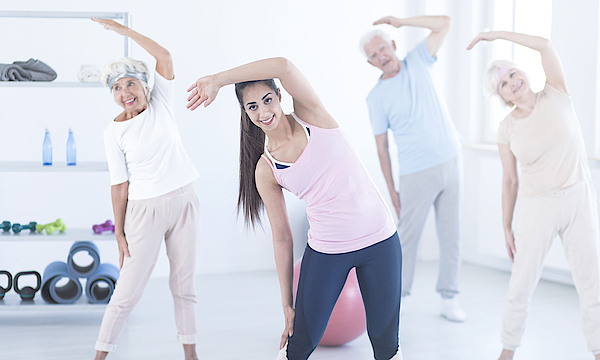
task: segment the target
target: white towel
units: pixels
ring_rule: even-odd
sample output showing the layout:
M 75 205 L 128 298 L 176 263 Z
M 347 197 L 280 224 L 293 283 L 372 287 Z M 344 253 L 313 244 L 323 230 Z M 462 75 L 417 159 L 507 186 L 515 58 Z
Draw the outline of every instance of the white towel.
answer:
M 78 78 L 80 82 L 100 82 L 101 73 L 100 69 L 99 69 L 92 65 L 82 65 L 78 74 Z

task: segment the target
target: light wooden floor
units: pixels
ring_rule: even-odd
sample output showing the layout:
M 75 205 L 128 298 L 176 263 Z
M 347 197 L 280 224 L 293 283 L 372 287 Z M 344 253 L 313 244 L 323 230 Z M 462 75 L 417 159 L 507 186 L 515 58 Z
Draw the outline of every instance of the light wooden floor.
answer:
M 460 300 L 469 317 L 464 324 L 451 323 L 438 316 L 439 299 L 434 290 L 438 264 L 427 262 L 418 265 L 413 294 L 404 304 L 401 328 L 401 342 L 405 360 L 495 360 L 501 349 L 499 338 L 501 320 L 509 274 L 466 264 L 462 271 Z M 199 305 L 198 319 L 200 339 L 198 353 L 200 359 L 221 360 L 235 359 L 254 360 L 274 360 L 283 322 L 276 273 L 273 271 L 199 276 L 198 281 Z M 84 309 L 74 311 L 46 312 L 21 311 L 17 312 L 0 311 L 0 360 L 78 360 L 93 359 L 93 349 L 102 316 L 102 308 Z M 515 356 L 516 360 L 559 359 L 577 360 L 594 359 L 588 351 L 581 331 L 577 296 L 573 287 L 542 281 L 536 291 L 523 344 Z M 142 299 L 134 311 L 121 336 L 117 351 L 108 358 L 118 360 L 161 359 L 184 359 L 181 346 L 176 339 L 171 300 L 166 279 L 151 279 Z M 310 360 L 367 360 L 373 357 L 367 336 L 363 335 L 345 346 L 334 348 L 319 347 Z

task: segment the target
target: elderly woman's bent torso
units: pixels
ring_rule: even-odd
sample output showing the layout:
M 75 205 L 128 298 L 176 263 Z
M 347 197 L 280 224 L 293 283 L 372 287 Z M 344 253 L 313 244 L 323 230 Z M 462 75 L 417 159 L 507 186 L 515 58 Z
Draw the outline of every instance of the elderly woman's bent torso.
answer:
M 570 96 L 560 92 L 548 84 L 539 94 L 535 107 L 529 116 L 518 120 L 509 114 L 501 123 L 498 130 L 497 143 L 508 145 L 521 165 L 522 171 L 519 181 L 520 185 L 518 197 L 540 196 L 549 194 L 564 189 L 591 178 L 581 128 L 572 104 Z
M 112 121 L 104 132 L 105 149 L 110 173 L 111 185 L 115 185 L 129 181 L 129 200 L 137 200 L 153 198 L 165 194 L 182 187 L 196 180 L 199 176 L 183 146 L 174 116 L 174 111 L 172 101 L 174 89 L 174 80 L 167 80 L 155 71 L 155 81 L 151 99 L 147 109 L 132 119 L 120 122 Z

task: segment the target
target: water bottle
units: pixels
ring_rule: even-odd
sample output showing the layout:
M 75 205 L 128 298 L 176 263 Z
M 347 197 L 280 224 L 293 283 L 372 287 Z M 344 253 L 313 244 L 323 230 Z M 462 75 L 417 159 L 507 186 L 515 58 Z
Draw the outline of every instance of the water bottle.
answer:
M 76 146 L 72 130 L 73 129 L 69 128 L 69 132 L 67 144 L 67 154 L 66 152 L 67 165 L 76 165 Z
M 52 165 L 52 143 L 50 137 L 49 129 L 47 127 L 45 130 L 45 136 L 43 144 L 43 165 Z

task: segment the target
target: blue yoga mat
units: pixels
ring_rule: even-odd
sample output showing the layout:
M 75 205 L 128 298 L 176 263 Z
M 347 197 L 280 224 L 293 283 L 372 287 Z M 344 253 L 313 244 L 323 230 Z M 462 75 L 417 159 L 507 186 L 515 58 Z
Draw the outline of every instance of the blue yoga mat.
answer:
M 96 273 L 100 265 L 100 259 L 98 247 L 94 243 L 87 241 L 78 241 L 73 244 L 71 248 L 67 259 L 67 263 L 68 271 L 74 276 L 78 278 L 87 278 Z M 80 252 L 86 251 L 93 259 L 92 263 L 86 266 L 81 266 L 75 263 L 74 259 L 74 255 Z
M 116 281 L 119 277 L 119 271 L 117 267 L 111 264 L 106 263 L 100 265 L 98 271 L 87 279 L 85 291 L 87 297 L 90 303 L 97 304 L 108 303 L 114 290 Z
M 44 271 L 41 290 L 42 298 L 47 302 L 53 304 L 70 304 L 79 299 L 82 294 L 82 286 L 78 279 L 69 273 L 66 263 L 58 261 L 48 265 Z M 69 279 L 66 285 L 57 286 L 58 282 L 65 278 Z

